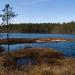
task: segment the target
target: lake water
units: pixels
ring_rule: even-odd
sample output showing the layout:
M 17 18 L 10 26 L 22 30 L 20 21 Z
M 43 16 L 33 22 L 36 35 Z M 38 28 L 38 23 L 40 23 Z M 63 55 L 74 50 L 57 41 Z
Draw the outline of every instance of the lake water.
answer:
M 28 33 L 9 33 L 9 37 L 12 38 L 44 38 L 53 37 L 66 38 L 75 38 L 75 34 L 40 34 Z M 0 38 L 7 38 L 6 35 L 8 34 L 4 33 L 1 33 L 0 36 Z
M 29 46 L 36 47 L 40 47 L 45 48 L 43 47 L 48 48 L 52 48 L 58 51 L 59 51 L 63 52 L 66 56 L 70 56 L 75 57 L 75 42 L 50 42 L 46 43 L 33 43 L 28 45 L 26 44 L 18 44 L 10 45 L 10 51 L 17 50 L 18 50 L 25 47 Z M 10 33 L 9 36 L 11 38 L 47 38 L 52 37 L 65 38 L 69 38 L 74 39 L 75 38 L 75 34 L 71 35 L 73 34 L 35 34 L 21 33 Z M 1 33 L 0 38 L 0 39 L 5 38 L 6 38 L 6 33 Z M 7 45 L 1 45 L 6 49 L 7 49 Z

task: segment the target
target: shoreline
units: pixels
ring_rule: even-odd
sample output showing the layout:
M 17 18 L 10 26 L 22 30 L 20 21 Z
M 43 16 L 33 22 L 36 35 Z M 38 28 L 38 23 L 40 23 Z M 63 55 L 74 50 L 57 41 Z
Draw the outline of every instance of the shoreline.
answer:
M 14 44 L 27 43 L 37 43 L 41 42 L 39 43 L 46 42 L 75 42 L 75 39 L 71 39 L 63 38 L 56 38 L 52 37 L 54 38 L 36 38 L 32 39 L 24 38 L 14 38 L 4 39 L 0 39 L 0 44 Z
M 64 57 L 63 53 L 57 51 L 53 49 L 43 48 L 27 48 L 20 50 L 17 52 L 18 51 L 11 53 L 11 56 L 9 57 L 1 57 L 0 55 L 0 66 L 1 64 L 0 71 L 0 75 L 7 75 L 9 72 L 9 75 L 25 75 L 23 74 L 30 75 L 48 75 L 46 74 L 53 75 L 64 75 L 64 74 L 68 75 L 66 74 L 70 75 L 74 75 L 75 73 L 75 58 L 69 57 Z M 21 59 L 19 58 L 23 57 L 25 56 L 29 56 L 33 57 L 33 59 L 37 60 L 38 63 L 36 64 L 32 64 L 30 61 L 28 64 L 24 64 L 20 65 L 16 64 L 16 60 Z M 9 58 L 11 60 L 6 60 Z M 2 65 L 3 64 L 5 65 Z

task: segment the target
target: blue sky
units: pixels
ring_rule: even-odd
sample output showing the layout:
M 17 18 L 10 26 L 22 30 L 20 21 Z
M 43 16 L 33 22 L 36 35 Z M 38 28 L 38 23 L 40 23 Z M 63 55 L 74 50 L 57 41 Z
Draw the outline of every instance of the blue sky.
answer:
M 59 23 L 66 22 L 75 21 L 75 0 L 0 0 L 0 15 L 2 12 L 1 10 L 4 9 L 5 4 L 8 4 L 9 3 L 12 8 L 13 6 L 13 11 L 15 11 L 18 15 L 18 16 L 14 18 L 11 22 L 16 23 L 56 23 L 61 22 Z M 0 24 L 2 22 L 0 18 Z

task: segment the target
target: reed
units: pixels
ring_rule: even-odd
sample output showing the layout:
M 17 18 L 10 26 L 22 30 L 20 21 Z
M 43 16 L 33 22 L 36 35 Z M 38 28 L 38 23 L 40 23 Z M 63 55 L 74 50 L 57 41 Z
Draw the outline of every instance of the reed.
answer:
M 22 65 L 15 68 L 16 69 L 9 67 L 8 69 L 6 66 L 6 68 L 2 66 L 0 66 L 0 75 L 75 75 L 75 58 L 65 58 L 59 62 L 61 62 L 61 65 L 57 64 L 50 64 L 42 63 L 40 66 L 39 64 L 35 65 L 27 64 L 29 65 Z
M 21 65 L 16 64 L 15 62 L 12 62 L 6 59 L 8 58 L 5 56 L 0 56 L 0 75 L 75 75 L 75 58 L 68 57 L 64 57 L 63 53 L 55 51 L 56 50 L 45 48 L 29 48 L 21 50 L 18 52 L 16 52 L 12 53 L 11 51 L 11 58 L 13 57 L 17 58 L 25 56 L 29 56 L 33 57 L 39 61 L 36 62 L 39 62 L 33 65 L 31 62 L 27 64 Z

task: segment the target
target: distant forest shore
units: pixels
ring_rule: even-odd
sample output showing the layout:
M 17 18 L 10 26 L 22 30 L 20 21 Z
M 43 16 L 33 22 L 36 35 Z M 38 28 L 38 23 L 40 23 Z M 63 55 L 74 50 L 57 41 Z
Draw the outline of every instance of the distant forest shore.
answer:
M 59 34 L 75 34 L 75 22 L 71 22 L 67 23 L 61 23 L 63 24 L 57 23 L 28 23 L 14 24 L 10 24 L 7 26 L 8 25 L 4 25 L 0 26 L 0 33 L 6 33 L 7 31 L 7 27 L 8 29 L 8 31 L 11 33 L 46 33 Z

